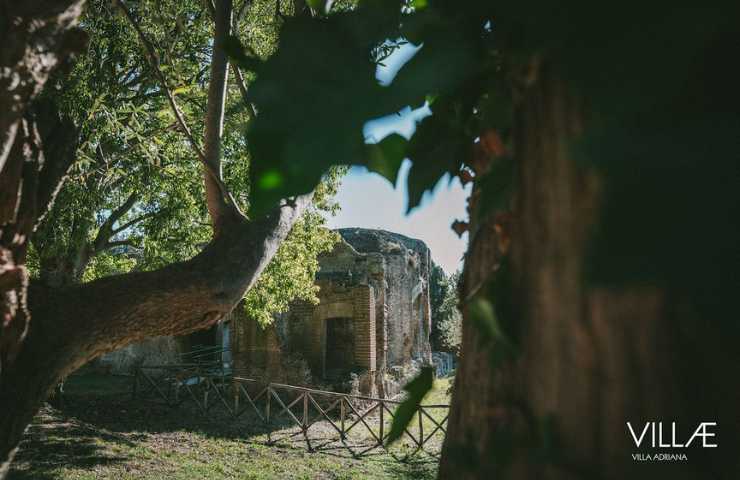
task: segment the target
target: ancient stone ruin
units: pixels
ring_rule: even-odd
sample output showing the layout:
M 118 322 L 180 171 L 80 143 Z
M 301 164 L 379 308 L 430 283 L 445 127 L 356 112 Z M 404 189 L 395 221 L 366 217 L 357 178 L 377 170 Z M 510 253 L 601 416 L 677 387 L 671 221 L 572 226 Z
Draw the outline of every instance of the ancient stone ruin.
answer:
M 394 396 L 422 365 L 430 365 L 433 361 L 430 343 L 431 322 L 429 281 L 431 268 L 430 250 L 422 241 L 381 230 L 351 228 L 337 230 L 341 238 L 332 251 L 319 258 L 320 268 L 316 278 L 319 303 L 294 302 L 289 311 L 276 317 L 272 325 L 263 328 L 245 314 L 241 304 L 216 327 L 184 337 L 151 339 L 106 355 L 99 363 L 110 371 L 129 371 L 142 364 L 171 364 L 183 361 L 181 354 L 203 345 L 227 349 L 221 357 L 225 368 L 236 375 L 298 385 L 309 385 L 334 390 L 384 397 Z
M 342 238 L 331 252 L 321 257 L 316 282 L 320 288 L 318 305 L 296 301 L 287 313 L 278 317 L 272 326 L 263 329 L 237 308 L 231 315 L 231 353 L 234 371 L 297 383 L 313 383 L 340 390 L 383 396 L 393 396 L 418 367 L 432 362 L 430 342 L 431 318 L 429 293 L 430 251 L 424 242 L 386 231 L 353 228 L 337 230 Z

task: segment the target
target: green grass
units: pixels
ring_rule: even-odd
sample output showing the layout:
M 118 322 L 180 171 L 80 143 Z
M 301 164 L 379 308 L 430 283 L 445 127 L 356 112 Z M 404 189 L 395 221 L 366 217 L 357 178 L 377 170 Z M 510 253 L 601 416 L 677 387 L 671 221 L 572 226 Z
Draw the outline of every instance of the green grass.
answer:
M 174 409 L 141 401 L 131 401 L 128 379 L 86 375 L 73 377 L 65 385 L 65 403 L 61 408 L 44 407 L 28 430 L 10 475 L 10 480 L 43 479 L 278 479 L 430 479 L 436 477 L 437 463 L 433 457 L 422 454 L 405 463 L 378 449 L 359 459 L 355 459 L 344 449 L 309 453 L 299 436 L 293 441 L 283 440 L 268 446 L 264 428 L 251 425 L 247 419 L 234 420 L 224 415 L 203 415 L 188 403 Z M 437 381 L 424 403 L 448 403 L 449 378 Z M 399 455 L 410 449 L 409 442 L 402 442 L 393 449 Z M 442 436 L 438 434 L 430 444 L 432 449 L 440 448 Z M 424 430 L 428 433 L 434 425 L 424 418 Z

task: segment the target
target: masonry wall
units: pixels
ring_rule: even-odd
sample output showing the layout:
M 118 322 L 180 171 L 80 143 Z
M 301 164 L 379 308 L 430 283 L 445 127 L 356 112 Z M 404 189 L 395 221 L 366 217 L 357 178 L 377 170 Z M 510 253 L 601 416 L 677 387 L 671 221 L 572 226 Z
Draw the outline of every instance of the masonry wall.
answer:
M 355 366 L 374 372 L 376 369 L 376 339 L 374 290 L 372 286 L 366 285 L 359 285 L 353 289 L 354 311 L 354 324 Z
M 288 313 L 277 318 L 274 326 L 264 331 L 248 318 L 232 321 L 232 346 L 235 369 L 262 369 L 269 374 L 285 362 L 285 356 L 298 356 L 306 360 L 313 378 L 319 381 L 326 376 L 327 349 L 333 348 L 327 341 L 327 321 L 331 319 L 352 319 L 344 331 L 351 331 L 354 354 L 346 370 L 362 373 L 360 381 L 362 393 L 378 392 L 382 395 L 395 392 L 402 379 L 388 380 L 385 376 L 389 369 L 404 368 L 412 364 L 431 364 L 431 351 L 429 340 L 431 322 L 428 281 L 431 261 L 428 248 L 422 242 L 385 231 L 357 229 L 341 229 L 343 239 L 330 254 L 322 256 L 316 282 L 319 287 L 319 305 L 301 301 L 293 303 Z M 388 381 L 397 384 L 390 389 L 383 385 Z

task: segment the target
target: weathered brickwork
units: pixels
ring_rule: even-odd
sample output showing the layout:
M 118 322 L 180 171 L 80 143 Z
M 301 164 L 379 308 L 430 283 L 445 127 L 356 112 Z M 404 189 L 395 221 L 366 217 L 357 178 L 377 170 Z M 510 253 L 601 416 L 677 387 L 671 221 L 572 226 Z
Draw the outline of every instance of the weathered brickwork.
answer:
M 429 337 L 431 329 L 429 294 L 430 251 L 423 242 L 385 231 L 358 229 L 340 229 L 343 240 L 337 244 L 332 252 L 321 257 L 316 282 L 320 289 L 318 306 L 302 301 L 293 303 L 289 312 L 276 319 L 275 325 L 264 331 L 246 317 L 232 316 L 232 345 L 235 369 L 265 368 L 279 364 L 277 357 L 282 354 L 298 354 L 307 361 L 313 377 L 321 379 L 338 370 L 336 362 L 347 363 L 342 367 L 362 375 L 361 388 L 367 393 L 393 393 L 384 385 L 386 372 L 412 364 L 431 364 Z M 354 350 L 353 355 L 344 355 L 349 346 Z M 331 344 L 342 340 L 342 345 Z
M 353 288 L 354 310 L 355 314 L 354 319 L 354 331 L 355 339 L 354 343 L 355 351 L 355 365 L 373 372 L 376 370 L 376 339 L 374 298 L 373 287 L 369 285 L 361 285 Z

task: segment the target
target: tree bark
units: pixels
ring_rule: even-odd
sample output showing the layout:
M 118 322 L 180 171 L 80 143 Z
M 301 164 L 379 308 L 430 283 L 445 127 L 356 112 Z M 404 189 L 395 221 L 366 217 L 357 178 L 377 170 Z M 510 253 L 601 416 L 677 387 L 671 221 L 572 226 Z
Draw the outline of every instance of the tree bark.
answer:
M 0 37 L 4 41 L 0 54 L 0 373 L 17 353 L 27 329 L 29 316 L 26 307 L 27 274 L 24 264 L 29 235 L 38 219 L 52 201 L 61 178 L 66 170 L 64 148 L 57 159 L 50 151 L 44 156 L 38 122 L 39 118 L 27 114 L 27 107 L 43 87 L 51 72 L 72 53 L 79 50 L 84 42 L 85 36 L 73 28 L 81 11 L 83 0 L 44 0 L 21 2 L 2 0 L 0 4 Z
M 737 409 L 740 387 L 733 379 L 740 364 L 737 349 L 692 308 L 687 300 L 664 288 L 639 285 L 610 288 L 587 285 L 584 279 L 588 233 L 598 216 L 600 178 L 576 165 L 569 148 L 589 126 L 585 103 L 558 74 L 555 66 L 542 63 L 516 106 L 513 147 L 517 166 L 517 186 L 511 230 L 511 250 L 508 255 L 515 325 L 508 333 L 519 340 L 517 355 L 494 367 L 490 360 L 495 344 L 482 342 L 481 330 L 473 325 L 470 304 L 464 304 L 463 353 L 454 388 L 452 410 L 440 468 L 440 478 L 637 479 L 669 478 L 674 479 L 735 478 L 740 469 L 736 453 L 740 447 Z M 718 448 L 669 451 L 687 454 L 687 462 L 634 462 L 632 453 L 647 451 L 635 447 L 625 422 L 642 427 L 649 421 L 664 422 L 664 433 L 675 420 L 684 442 L 700 422 L 716 422 Z M 478 221 L 472 211 L 471 242 L 463 278 L 463 299 L 473 295 L 502 261 L 499 232 L 492 216 Z
M 0 293 L 3 297 L 0 358 L 0 479 L 6 474 L 24 430 L 50 390 L 64 376 L 95 357 L 148 337 L 184 334 L 210 326 L 230 311 L 261 274 L 294 224 L 310 203 L 312 194 L 285 201 L 270 214 L 248 222 L 232 202 L 225 202 L 228 192 L 211 167 L 203 173 L 221 188 L 220 197 L 225 206 L 213 217 L 216 236 L 201 253 L 189 261 L 173 264 L 159 270 L 115 276 L 84 284 L 52 288 L 37 282 L 29 287 L 24 263 L 28 237 L 51 201 L 75 152 L 75 146 L 60 146 L 53 136 L 45 135 L 36 116 L 21 117 L 27 104 L 40 90 L 50 71 L 78 44 L 70 43 L 65 35 L 79 15 L 82 1 L 46 1 L 18 3 L 0 2 L 0 31 L 10 42 L 0 50 L 0 111 L 8 111 L 1 116 L 2 159 L 0 181 Z M 213 101 L 209 100 L 209 143 L 213 161 L 205 165 L 220 164 L 220 139 L 228 64 L 216 39 L 214 56 L 216 74 Z M 226 18 L 217 19 L 217 37 L 227 35 L 230 22 L 230 2 L 218 3 Z M 180 116 L 181 123 L 201 160 L 206 160 Z M 5 152 L 8 141 L 13 147 Z M 121 207 L 130 209 L 130 201 Z
M 232 223 L 198 255 L 189 261 L 173 264 L 156 271 L 132 273 L 104 278 L 93 282 L 56 289 L 39 284 L 31 284 L 29 307 L 35 317 L 25 342 L 15 361 L 0 377 L 0 459 L 6 471 L 25 428 L 50 390 L 63 377 L 97 356 L 151 336 L 180 335 L 210 326 L 227 314 L 259 277 L 296 221 L 311 202 L 311 195 L 306 195 L 284 204 L 259 221 Z
M 224 112 L 227 91 L 229 63 L 224 46 L 226 40 L 230 34 L 232 22 L 232 0 L 215 0 L 213 53 L 211 64 L 211 74 L 208 93 L 208 109 L 206 113 L 204 151 L 204 177 L 207 207 L 211 218 L 215 234 L 219 234 L 222 228 L 223 218 L 228 212 L 228 205 L 224 197 L 228 193 L 222 191 L 218 182 L 209 174 L 209 170 L 217 175 L 218 179 L 222 179 L 221 140 L 223 132 Z

